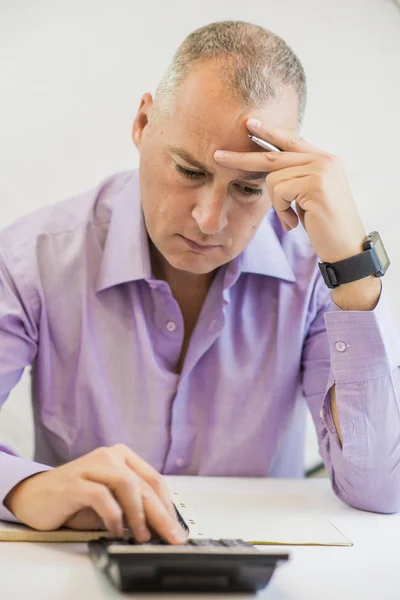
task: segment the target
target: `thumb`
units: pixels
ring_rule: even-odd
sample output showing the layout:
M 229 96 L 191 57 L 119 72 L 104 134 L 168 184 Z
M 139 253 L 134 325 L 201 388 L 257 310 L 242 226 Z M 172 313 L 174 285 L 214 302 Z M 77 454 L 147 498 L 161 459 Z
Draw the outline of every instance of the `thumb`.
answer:
M 103 520 L 99 516 L 91 507 L 87 507 L 80 510 L 65 521 L 64 526 L 72 529 L 79 530 L 103 530 L 107 529 L 104 524 Z

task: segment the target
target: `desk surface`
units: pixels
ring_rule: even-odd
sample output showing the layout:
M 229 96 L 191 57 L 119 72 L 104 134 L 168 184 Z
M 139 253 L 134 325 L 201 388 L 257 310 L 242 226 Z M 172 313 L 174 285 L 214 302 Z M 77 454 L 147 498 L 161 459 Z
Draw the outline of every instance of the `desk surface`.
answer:
M 354 547 L 269 547 L 289 551 L 292 559 L 277 570 L 267 588 L 257 596 L 270 600 L 352 600 L 364 599 L 400 600 L 400 515 L 380 515 L 354 510 L 341 503 L 332 493 L 328 480 L 320 479 L 310 480 L 242 479 L 168 477 L 168 481 L 171 489 L 179 492 L 200 490 L 205 491 L 237 493 L 243 492 L 268 493 L 281 496 L 283 509 L 288 508 L 320 515 L 329 519 L 354 542 Z M 86 544 L 4 543 L 0 544 L 0 600 L 89 600 L 139 597 L 132 594 L 120 594 L 108 582 L 106 578 L 94 568 L 88 556 Z M 179 600 L 200 599 L 200 595 L 182 595 Z M 227 596 L 206 596 L 220 600 Z M 145 600 L 151 600 L 156 596 L 148 595 Z M 235 600 L 246 597 L 234 595 Z

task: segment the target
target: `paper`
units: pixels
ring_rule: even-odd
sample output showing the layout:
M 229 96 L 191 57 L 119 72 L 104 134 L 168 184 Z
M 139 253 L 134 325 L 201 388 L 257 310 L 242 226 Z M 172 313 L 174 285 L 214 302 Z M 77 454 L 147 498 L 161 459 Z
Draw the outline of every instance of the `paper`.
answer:
M 0 521 L 0 541 L 19 541 L 42 542 L 84 542 L 101 537 L 114 537 L 111 532 L 103 530 L 88 531 L 82 531 L 63 528 L 53 531 L 38 531 L 30 528 L 24 525 L 4 521 Z
M 272 503 L 270 497 L 266 494 L 219 494 L 197 492 L 195 493 L 173 493 L 173 500 L 189 527 L 191 538 L 239 538 L 254 544 L 310 545 L 335 546 L 353 546 L 352 542 L 341 533 L 328 519 L 321 516 L 313 515 L 308 511 L 296 509 L 280 508 Z

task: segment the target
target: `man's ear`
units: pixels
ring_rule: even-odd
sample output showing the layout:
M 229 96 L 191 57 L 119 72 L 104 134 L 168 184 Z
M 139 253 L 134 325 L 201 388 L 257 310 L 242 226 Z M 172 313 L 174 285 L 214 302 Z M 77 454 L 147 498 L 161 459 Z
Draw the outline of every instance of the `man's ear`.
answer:
M 143 94 L 143 96 L 135 119 L 133 123 L 132 130 L 132 139 L 140 153 L 141 144 L 144 131 L 147 126 L 149 122 L 151 112 L 153 105 L 153 99 L 150 93 Z

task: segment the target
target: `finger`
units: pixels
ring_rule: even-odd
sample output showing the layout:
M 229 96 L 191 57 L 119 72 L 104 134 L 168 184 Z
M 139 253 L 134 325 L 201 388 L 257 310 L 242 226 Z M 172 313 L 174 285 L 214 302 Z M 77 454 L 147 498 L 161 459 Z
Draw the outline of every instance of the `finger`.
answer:
M 311 186 L 310 175 L 296 178 L 278 183 L 274 188 L 273 193 L 274 198 L 271 199 L 278 216 L 283 224 L 285 224 L 284 230 L 289 231 L 297 226 L 300 221 L 305 228 L 305 215 L 306 211 L 302 206 L 309 196 L 308 192 Z M 292 202 L 296 203 L 296 213 L 290 206 Z
M 298 222 L 298 218 L 295 211 L 291 207 L 291 203 L 299 198 L 299 194 L 304 194 L 304 190 L 309 188 L 307 179 L 310 175 L 310 171 L 309 166 L 297 166 L 280 170 L 267 176 L 266 181 L 270 198 L 273 205 L 285 231 L 289 231 L 297 226 Z
M 122 462 L 113 468 L 101 466 L 101 468 L 93 467 L 84 474 L 85 479 L 94 482 L 99 482 L 107 487 L 114 495 L 125 517 L 132 534 L 136 540 L 142 542 L 150 539 L 150 532 L 146 524 L 146 517 L 142 499 L 142 487 L 139 477 Z
M 176 514 L 169 489 L 163 477 L 148 463 L 126 446 L 121 444 L 118 444 L 112 447 L 113 452 L 114 451 L 122 457 L 129 468 L 133 470 L 137 475 L 149 485 L 159 497 L 172 517 L 176 520 Z
M 129 474 L 121 476 L 120 481 L 118 478 L 113 491 L 118 501 L 123 510 L 128 525 L 135 539 L 139 542 L 149 541 L 151 534 L 148 526 L 147 528 L 145 511 L 142 498 L 140 479 L 135 473 L 131 472 Z
M 99 516 L 108 530 L 118 537 L 123 537 L 123 517 L 121 508 L 111 492 L 106 485 L 92 481 L 80 480 L 75 490 L 76 498 L 82 509 L 89 507 L 93 509 Z
M 164 504 L 149 485 L 143 482 L 142 495 L 146 515 L 148 522 L 155 531 L 166 541 L 170 543 L 177 544 L 184 543 L 187 539 L 187 534 L 183 529 L 176 519 L 171 517 Z
M 274 186 L 272 202 L 276 212 L 283 226 L 286 224 L 285 231 L 289 231 L 297 226 L 299 221 L 297 214 L 291 206 L 292 202 L 297 201 L 302 193 L 302 187 L 304 187 L 304 178 L 299 178 L 288 181 L 284 181 Z
M 69 518 L 64 524 L 64 526 L 72 529 L 79 530 L 90 530 L 107 529 L 104 523 L 97 513 L 91 508 L 88 507 L 80 510 Z
M 307 153 L 257 151 L 253 152 L 234 152 L 222 150 L 217 150 L 214 155 L 215 161 L 222 166 L 233 169 L 248 171 L 254 171 L 266 174 L 286 168 L 298 166 L 303 166 L 311 164 L 316 159 L 315 155 Z
M 183 539 L 181 533 L 185 533 L 177 520 L 175 510 L 172 516 L 165 505 L 150 485 L 143 480 L 131 469 L 122 462 L 117 461 L 114 467 L 108 467 L 101 465 L 101 469 L 96 466 L 86 470 L 84 477 L 90 480 L 103 483 L 113 492 L 125 516 L 133 535 L 137 541 L 147 541 L 150 537 L 149 527 L 151 527 L 160 535 L 170 543 L 181 543 Z M 144 500 L 144 489 L 146 493 L 146 504 Z
M 274 127 L 270 127 L 265 123 L 259 120 L 251 118 L 247 120 L 246 124 L 250 132 L 256 136 L 266 140 L 284 151 L 306 153 L 324 153 L 324 151 L 301 137 L 293 130 L 288 130 Z

